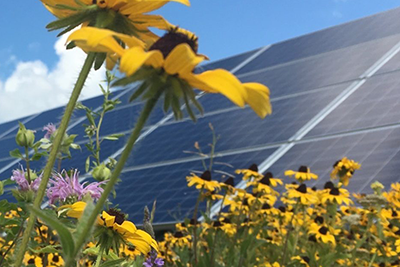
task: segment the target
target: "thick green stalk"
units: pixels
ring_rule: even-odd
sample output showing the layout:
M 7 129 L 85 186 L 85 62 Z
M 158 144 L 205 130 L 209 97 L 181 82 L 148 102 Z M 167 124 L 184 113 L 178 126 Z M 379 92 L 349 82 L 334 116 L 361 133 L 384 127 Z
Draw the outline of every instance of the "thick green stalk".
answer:
M 47 185 L 55 163 L 61 144 L 77 101 L 93 64 L 95 57 L 95 53 L 89 53 L 85 61 L 77 81 L 75 85 L 71 96 L 67 105 L 60 125 L 54 140 L 50 154 L 46 165 L 44 169 L 41 182 L 34 201 L 33 206 L 34 207 L 39 209 L 44 197 Z M 23 258 L 29 241 L 30 235 L 34 226 L 36 219 L 36 215 L 33 213 L 31 213 L 28 221 L 26 229 L 23 236 L 22 241 L 17 253 L 16 258 L 15 266 L 19 267 L 22 263 Z
M 81 234 L 76 241 L 74 255 L 76 257 L 89 235 L 91 229 L 95 223 L 97 217 L 103 208 L 103 206 L 117 181 L 120 174 L 129 156 L 131 151 L 143 128 L 151 112 L 155 106 L 160 96 L 161 96 L 162 90 L 159 90 L 152 98 L 147 101 L 142 111 L 133 131 L 130 136 L 114 170 L 110 179 L 106 185 L 102 194 L 89 218 Z M 73 266 L 74 258 L 69 258 L 64 266 Z

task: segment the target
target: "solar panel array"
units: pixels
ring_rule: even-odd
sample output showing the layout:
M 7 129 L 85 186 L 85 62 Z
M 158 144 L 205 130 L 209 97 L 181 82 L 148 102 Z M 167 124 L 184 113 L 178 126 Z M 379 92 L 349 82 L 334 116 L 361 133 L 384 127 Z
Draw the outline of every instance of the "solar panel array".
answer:
M 288 169 L 296 169 L 301 165 L 306 165 L 321 177 L 314 185 L 320 187 L 328 180 L 332 164 L 344 155 L 362 163 L 362 169 L 356 172 L 349 186 L 350 190 L 357 192 L 368 192 L 370 183 L 377 179 L 387 187 L 390 183 L 399 181 L 400 161 L 400 77 L 398 73 L 400 66 L 400 8 L 282 42 L 205 65 L 202 69 L 226 68 L 234 73 L 244 82 L 260 82 L 270 87 L 273 114 L 262 120 L 248 107 L 243 110 L 235 106 L 221 95 L 205 94 L 198 99 L 206 111 L 195 124 L 187 118 L 176 122 L 170 114 L 164 114 L 159 107 L 152 115 L 121 176 L 121 182 L 116 186 L 117 198 L 113 201 L 136 222 L 141 222 L 143 207 L 157 200 L 157 209 L 154 224 L 171 223 L 188 216 L 192 210 L 197 197 L 196 190 L 187 187 L 185 178 L 190 172 L 204 170 L 201 159 L 198 155 L 184 152 L 189 150 L 194 151 L 194 145 L 197 141 L 205 153 L 209 153 L 212 134 L 209 128 L 210 122 L 219 136 L 213 174 L 217 179 L 224 175 L 235 176 L 234 168 L 245 168 L 254 163 L 259 164 L 261 172 L 272 171 L 276 177 L 283 178 L 283 172 Z M 129 103 L 128 99 L 132 89 L 117 91 L 114 95 L 122 100 L 121 106 L 109 114 L 104 121 L 102 135 L 121 133 L 126 134 L 120 141 L 103 143 L 102 154 L 104 159 L 110 156 L 118 157 L 143 105 L 139 102 Z M 7 153 L 16 147 L 13 138 L 17 130 L 17 121 L 0 124 L 0 178 L 9 177 L 13 168 L 18 168 L 18 161 L 11 159 Z M 63 107 L 20 119 L 29 128 L 39 130 L 48 123 L 59 121 Z M 68 132 L 80 134 L 76 141 L 83 145 L 86 140 L 82 126 L 85 121 L 82 112 L 76 112 Z M 73 159 L 64 161 L 63 168 L 78 168 L 83 173 L 87 151 L 73 151 Z M 94 109 L 103 103 L 101 96 L 83 102 Z M 39 162 L 33 165 L 38 169 L 45 163 Z

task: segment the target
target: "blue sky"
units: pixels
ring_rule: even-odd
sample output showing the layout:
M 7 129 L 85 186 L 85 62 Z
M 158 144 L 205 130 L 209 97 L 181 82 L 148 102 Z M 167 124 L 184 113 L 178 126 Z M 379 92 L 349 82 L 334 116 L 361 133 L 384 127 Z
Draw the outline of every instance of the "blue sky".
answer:
M 212 61 L 233 55 L 325 28 L 394 8 L 400 5 L 400 1 L 396 0 L 191 0 L 192 6 L 188 7 L 175 3 L 170 3 L 161 9 L 159 13 L 165 16 L 170 22 L 193 31 L 199 36 L 200 46 L 199 52 L 208 55 Z M 2 42 L 0 42 L 0 114 L 4 90 L 13 91 L 18 91 L 20 77 L 16 73 L 35 69 L 28 76 L 38 73 L 46 77 L 55 77 L 54 73 L 69 70 L 59 66 L 62 59 L 62 43 L 58 42 L 58 53 L 54 48 L 57 41 L 55 32 L 48 33 L 44 26 L 55 18 L 44 8 L 39 0 L 25 0 L 17 5 L 12 1 L 3 1 L 0 19 Z M 63 61 L 68 63 L 66 55 Z M 47 87 L 56 87 L 55 83 Z M 14 77 L 14 82 L 9 81 L 12 77 Z

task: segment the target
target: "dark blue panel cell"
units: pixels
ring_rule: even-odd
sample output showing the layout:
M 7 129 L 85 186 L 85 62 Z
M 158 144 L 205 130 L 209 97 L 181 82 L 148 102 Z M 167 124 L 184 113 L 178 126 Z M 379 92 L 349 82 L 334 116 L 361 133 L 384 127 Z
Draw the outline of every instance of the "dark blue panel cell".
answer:
M 397 71 L 400 69 L 400 53 L 398 53 L 384 65 L 377 71 L 377 75 L 386 73 L 390 72 Z
M 282 96 L 294 93 L 309 91 L 325 86 L 353 80 L 358 78 L 377 61 L 399 40 L 400 36 L 396 36 L 366 43 L 314 57 L 309 58 L 289 64 L 285 64 L 269 68 L 263 71 L 240 75 L 239 78 L 244 82 L 259 82 L 268 86 L 271 92 L 272 97 Z
M 400 33 L 400 22 L 397 20 L 400 15 L 400 8 L 392 10 L 358 20 L 319 31 L 292 39 L 276 44 L 271 47 L 251 63 L 238 72 L 243 73 L 254 70 L 288 62 L 343 48 L 371 41 Z
M 8 135 L 10 135 L 10 133 L 15 131 L 16 128 L 17 130 L 18 125 L 18 121 L 22 121 L 26 119 L 27 118 L 23 118 L 19 120 L 16 120 L 8 122 L 1 124 L 0 125 L 0 139 Z
M 291 137 L 296 132 L 339 94 L 345 86 L 333 86 L 328 89 L 310 94 L 272 101 L 273 110 L 273 114 L 262 120 L 249 108 L 243 110 L 239 108 L 235 110 L 214 115 L 207 116 L 200 118 L 196 124 L 190 121 L 184 121 L 163 126 L 158 128 L 145 138 L 136 144 L 132 156 L 129 160 L 128 165 L 133 166 L 187 157 L 189 155 L 183 151 L 194 150 L 193 146 L 195 142 L 199 142 L 205 154 L 209 152 L 209 148 L 208 144 L 212 141 L 212 136 L 209 124 L 211 123 L 215 129 L 216 134 L 220 136 L 217 146 L 217 151 L 232 150 L 242 148 L 262 145 L 285 141 Z
M 15 139 L 13 136 L 9 136 L 0 140 L 0 159 L 8 158 L 10 157 L 9 152 L 17 148 L 18 148 L 18 146 L 15 141 Z
M 202 65 L 197 68 L 197 72 L 203 72 L 203 71 L 215 69 L 220 68 L 230 71 L 232 70 L 251 56 L 259 50 L 260 49 L 258 49 L 247 52 L 227 58 L 215 61 L 210 63 L 206 63 Z
M 400 104 L 400 80 L 397 73 L 392 73 L 371 77 L 357 90 L 315 127 L 307 136 L 313 136 L 330 134 L 339 132 L 348 131 L 396 123 L 400 123 L 400 109 L 398 108 Z
M 118 108 L 107 113 L 105 115 L 101 128 L 100 132 L 101 136 L 106 136 L 111 134 L 124 132 L 128 132 L 133 129 L 138 119 L 143 108 L 143 104 L 134 104 L 134 105 Z M 160 121 L 165 115 L 163 111 L 160 106 L 161 102 L 158 103 L 160 104 L 156 106 L 150 116 L 147 122 L 146 126 L 152 125 Z M 69 134 L 78 134 L 78 137 L 74 140 L 81 141 L 85 139 L 84 124 L 88 124 L 88 121 L 86 119 L 69 130 Z M 98 120 L 96 118 L 96 123 Z
M 399 181 L 400 161 L 400 128 L 395 129 L 377 130 L 372 132 L 362 133 L 339 137 L 307 143 L 297 144 L 292 148 L 269 169 L 278 177 L 284 177 L 284 171 L 290 169 L 297 170 L 300 165 L 306 165 L 310 167 L 312 172 L 318 174 L 320 178 L 316 181 L 312 181 L 308 184 L 322 188 L 325 182 L 329 180 L 332 169 L 332 165 L 338 160 L 345 156 L 355 160 L 362 164 L 361 169 L 356 171 L 347 188 L 352 192 L 371 192 L 370 184 L 375 181 L 379 181 L 388 189 L 391 183 Z M 290 177 L 285 179 L 286 182 L 291 181 Z
M 193 209 L 197 199 L 198 193 L 195 189 L 187 187 L 187 183 L 185 177 L 196 171 L 200 174 L 205 170 L 200 161 L 194 161 L 192 162 L 182 163 L 145 169 L 123 173 L 121 177 L 122 182 L 116 187 L 117 194 L 117 198 L 114 202 L 125 212 L 129 213 L 129 219 L 140 224 L 143 219 L 143 210 L 144 206 L 151 207 L 154 200 L 157 200 L 157 205 L 154 223 L 175 222 L 184 218 L 193 216 Z M 235 169 L 244 168 L 248 168 L 252 163 L 261 164 L 274 150 L 272 149 L 216 158 L 213 167 L 213 179 L 219 180 L 224 179 L 221 173 L 226 173 L 235 178 L 237 184 L 241 178 L 234 173 Z M 207 159 L 206 164 L 210 163 Z
M 8 158 L 9 159 L 4 159 L 0 160 L 0 180 L 2 180 L 10 178 L 11 174 L 11 173 L 10 169 L 17 168 L 19 164 L 13 163 L 17 160 L 16 159 Z

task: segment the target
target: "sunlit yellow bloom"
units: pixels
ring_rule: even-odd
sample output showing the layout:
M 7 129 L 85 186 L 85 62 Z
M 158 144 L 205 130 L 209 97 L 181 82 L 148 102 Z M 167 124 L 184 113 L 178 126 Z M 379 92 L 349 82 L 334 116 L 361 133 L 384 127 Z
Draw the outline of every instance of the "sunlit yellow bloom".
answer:
M 191 176 L 186 177 L 186 178 L 188 182 L 188 187 L 195 185 L 197 189 L 204 189 L 208 191 L 214 192 L 216 189 L 220 189 L 220 184 L 216 181 L 211 180 L 211 174 L 209 171 L 205 171 L 200 177 L 192 173 Z
M 298 180 L 302 182 L 308 180 L 313 179 L 317 179 L 318 177 L 319 176 L 315 174 L 310 172 L 310 169 L 306 166 L 301 166 L 297 172 L 292 170 L 288 170 L 284 172 L 285 176 L 294 176 L 296 180 Z
M 26 253 L 24 256 L 23 262 L 26 266 L 30 265 L 34 265 L 36 267 L 42 267 L 43 265 L 41 257 L 35 255 L 31 255 Z
M 353 160 L 349 160 L 346 156 L 333 165 L 333 170 L 331 173 L 331 177 L 340 179 L 344 186 L 348 186 L 349 180 L 353 175 L 354 171 L 360 169 L 361 165 Z
M 286 185 L 287 192 L 287 196 L 290 200 L 294 198 L 299 200 L 301 204 L 306 205 L 314 204 L 318 200 L 316 196 L 313 193 L 312 189 L 307 187 L 304 183 L 300 185 Z
M 64 265 L 64 261 L 62 257 L 57 253 L 49 253 L 47 257 L 48 259 L 48 266 L 55 267 L 62 266 Z
M 302 266 L 304 266 L 309 267 L 309 263 L 310 261 L 309 257 L 305 256 L 295 256 L 291 257 L 291 260 L 294 260 L 302 264 Z
M 181 91 L 184 96 L 189 97 L 193 94 L 190 90 L 197 89 L 210 93 L 219 93 L 224 95 L 239 107 L 243 107 L 247 104 L 261 117 L 263 118 L 272 112 L 269 97 L 269 90 L 266 86 L 256 83 L 241 83 L 234 75 L 227 71 L 222 69 L 211 70 L 198 74 L 193 73 L 196 66 L 204 60 L 205 56 L 197 54 L 197 40 L 193 34 L 189 35 L 176 28 L 169 29 L 169 32 L 155 42 L 150 48 L 146 50 L 143 45 L 131 46 L 128 50 L 116 43 L 114 38 L 118 38 L 118 34 L 110 36 L 109 32 L 100 34 L 99 30 L 87 27 L 85 35 L 79 33 L 80 29 L 72 34 L 68 40 L 73 41 L 79 46 L 83 47 L 87 51 L 95 51 L 108 49 L 108 54 L 114 54 L 121 56 L 120 63 L 120 71 L 126 74 L 127 77 L 135 77 L 139 71 L 146 71 L 158 70 L 165 76 L 158 81 L 165 90 L 172 87 Z M 88 34 L 88 31 L 96 31 L 96 34 Z M 144 82 L 145 78 L 141 77 L 136 79 Z M 195 101 L 192 96 L 189 100 Z M 154 78 L 151 83 L 154 84 Z M 133 40 L 136 42 L 137 38 Z

